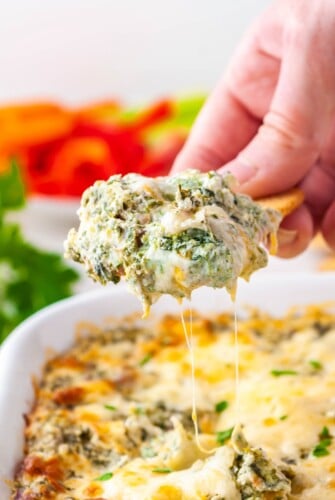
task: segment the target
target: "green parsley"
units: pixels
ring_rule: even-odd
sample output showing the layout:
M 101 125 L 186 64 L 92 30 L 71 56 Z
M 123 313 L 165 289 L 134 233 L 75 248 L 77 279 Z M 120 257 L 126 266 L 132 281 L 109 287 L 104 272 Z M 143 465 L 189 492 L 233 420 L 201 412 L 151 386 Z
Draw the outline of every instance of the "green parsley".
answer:
M 217 438 L 216 438 L 219 445 L 223 445 L 231 438 L 234 428 L 235 427 L 230 427 L 232 428 L 226 429 L 227 430 L 217 432 Z
M 104 408 L 111 411 L 116 411 L 117 409 L 118 408 L 112 405 L 106 404 L 105 403 Z
M 327 426 L 324 426 L 321 432 L 320 431 L 319 437 L 321 441 L 327 439 L 332 439 L 332 437 Z
M 172 471 L 172 469 L 168 468 L 156 468 L 151 470 L 153 471 L 151 472 L 160 473 L 171 473 Z
M 112 472 L 109 472 L 105 473 L 98 477 L 93 480 L 95 481 L 106 481 L 112 478 L 113 477 L 113 473 Z
M 316 457 L 321 457 L 329 455 L 330 453 L 328 449 L 332 442 L 332 436 L 329 431 L 328 427 L 324 426 L 319 435 L 320 442 L 314 447 L 312 451 L 312 455 Z
M 297 375 L 298 373 L 296 371 L 292 370 L 278 370 L 276 369 L 271 371 L 271 374 L 276 377 L 292 375 Z
M 316 370 L 322 370 L 323 366 L 322 363 L 316 360 L 309 360 L 309 362 L 310 366 Z
M 279 417 L 279 420 L 283 421 L 287 419 L 288 417 L 288 415 L 283 415 Z
M 147 354 L 140 360 L 139 365 L 139 366 L 143 366 L 148 363 L 151 359 L 152 358 L 152 354 L 149 353 Z
M 227 401 L 224 400 L 219 402 L 215 405 L 215 409 L 216 413 L 220 413 L 224 411 L 228 408 L 229 404 Z
M 9 169 L 0 174 L 0 324 L 0 344 L 15 327 L 30 315 L 42 308 L 54 302 L 72 295 L 72 286 L 78 278 L 78 274 L 64 262 L 60 255 L 44 251 L 29 243 L 23 235 L 19 224 L 8 220 L 8 213 L 13 220 L 13 211 L 21 209 L 25 203 L 24 187 L 20 173 L 20 169 L 16 161 L 12 159 Z
M 327 440 L 320 441 L 314 448 L 312 451 L 312 455 L 316 457 L 321 457 L 329 455 L 330 453 L 328 449 L 328 447 L 331 443 L 331 440 L 327 439 Z

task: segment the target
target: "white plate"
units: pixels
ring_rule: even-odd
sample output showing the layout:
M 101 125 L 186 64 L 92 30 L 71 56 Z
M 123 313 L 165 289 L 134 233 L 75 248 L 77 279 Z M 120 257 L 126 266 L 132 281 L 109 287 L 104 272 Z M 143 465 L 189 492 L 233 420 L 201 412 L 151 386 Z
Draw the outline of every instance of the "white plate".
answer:
M 141 310 L 137 299 L 124 288 L 115 287 L 79 295 L 46 308 L 26 321 L 14 331 L 4 344 L 0 354 L 0 499 L 4 500 L 9 498 L 9 491 L 2 479 L 11 478 L 16 465 L 22 456 L 24 422 L 22 417 L 31 407 L 34 395 L 31 381 L 32 375 L 40 375 L 47 349 L 51 348 L 57 352 L 65 349 L 72 343 L 75 326 L 79 321 L 92 321 L 100 325 L 107 316 L 120 316 Z M 241 282 L 238 289 L 237 306 L 239 311 L 244 304 L 255 305 L 276 314 L 282 314 L 289 307 L 295 304 L 304 304 L 335 299 L 335 276 L 331 274 L 300 274 L 265 275 L 253 277 L 250 284 Z M 231 309 L 233 305 L 225 291 L 202 288 L 195 292 L 192 301 L 192 306 L 202 312 L 219 311 Z M 168 312 L 179 312 L 180 308 L 176 301 L 168 297 L 164 297 L 153 307 L 153 313 L 159 315 Z
M 11 219 L 20 223 L 27 239 L 35 245 L 50 251 L 63 252 L 63 243 L 70 228 L 77 226 L 79 221 L 77 211 L 80 205 L 80 198 L 69 198 L 53 197 L 38 195 L 34 195 L 28 199 L 27 205 L 22 210 L 12 212 Z

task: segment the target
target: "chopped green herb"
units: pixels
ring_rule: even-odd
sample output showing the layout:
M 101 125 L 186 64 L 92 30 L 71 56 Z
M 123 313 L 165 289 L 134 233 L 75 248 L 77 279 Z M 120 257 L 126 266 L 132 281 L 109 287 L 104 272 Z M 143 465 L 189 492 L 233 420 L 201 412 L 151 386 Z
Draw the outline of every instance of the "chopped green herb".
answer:
M 151 472 L 160 473 L 171 473 L 172 471 L 172 469 L 168 468 L 156 468 L 151 470 L 153 471 Z
M 117 407 L 113 406 L 114 405 L 105 404 L 104 407 L 105 409 L 113 411 L 117 410 Z
M 319 435 L 319 437 L 321 441 L 327 439 L 332 439 L 332 437 L 329 431 L 328 427 L 324 426 L 322 430 Z
M 217 432 L 217 440 L 218 444 L 223 445 L 224 445 L 226 441 L 227 441 L 231 438 L 234 428 L 235 427 L 232 427 L 226 430 Z
M 314 360 L 309 360 L 309 364 L 312 365 L 310 366 L 316 370 L 321 370 L 323 367 L 322 363 L 318 362 L 320 361 Z
M 287 419 L 288 417 L 288 415 L 283 415 L 278 418 L 283 421 Z
M 109 472 L 105 473 L 98 477 L 93 480 L 97 481 L 105 481 L 111 479 L 113 477 L 113 473 L 112 472 Z
M 330 442 L 327 444 L 328 440 L 324 440 L 326 441 L 322 441 L 317 445 L 316 445 L 312 451 L 312 455 L 316 457 L 321 457 L 326 456 L 330 454 L 329 450 L 326 448 L 329 446 Z
M 328 449 L 332 442 L 332 437 L 329 431 L 328 427 L 324 426 L 319 434 L 319 438 L 320 440 L 318 444 L 316 445 L 312 451 L 312 455 L 316 457 L 321 457 L 329 455 L 330 453 Z
M 139 406 L 137 406 L 134 410 L 135 414 L 137 415 L 141 415 L 145 414 L 144 408 Z
M 143 366 L 148 363 L 151 359 L 152 358 L 152 354 L 149 353 L 147 354 L 140 360 L 139 365 L 139 366 Z
M 297 375 L 298 373 L 296 371 L 292 370 L 276 370 L 276 369 L 271 371 L 271 374 L 276 377 L 282 376 L 293 375 Z
M 227 401 L 224 400 L 219 402 L 215 405 L 215 411 L 218 413 L 220 413 L 224 411 L 228 408 L 229 404 Z

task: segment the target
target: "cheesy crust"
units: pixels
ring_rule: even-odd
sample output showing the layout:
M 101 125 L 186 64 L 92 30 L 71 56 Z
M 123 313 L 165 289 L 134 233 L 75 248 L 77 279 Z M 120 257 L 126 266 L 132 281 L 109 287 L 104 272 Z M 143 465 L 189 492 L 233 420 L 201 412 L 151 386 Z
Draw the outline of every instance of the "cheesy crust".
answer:
M 280 319 L 254 310 L 238 321 L 240 360 L 239 411 L 235 408 L 234 319 L 228 312 L 209 319 L 193 312 L 194 351 L 197 385 L 197 402 L 201 447 L 212 452 L 200 450 L 194 438 L 191 403 L 191 379 L 190 360 L 179 316 L 167 316 L 160 320 L 145 324 L 137 319 L 123 319 L 104 328 L 84 325 L 72 348 L 47 363 L 37 391 L 35 404 L 26 420 L 24 457 L 17 471 L 12 497 L 16 500 L 224 500 L 258 499 L 271 500 L 330 500 L 335 498 L 335 315 L 323 308 L 314 306 L 302 311 L 296 309 Z M 190 315 L 186 314 L 186 324 L 189 329 Z

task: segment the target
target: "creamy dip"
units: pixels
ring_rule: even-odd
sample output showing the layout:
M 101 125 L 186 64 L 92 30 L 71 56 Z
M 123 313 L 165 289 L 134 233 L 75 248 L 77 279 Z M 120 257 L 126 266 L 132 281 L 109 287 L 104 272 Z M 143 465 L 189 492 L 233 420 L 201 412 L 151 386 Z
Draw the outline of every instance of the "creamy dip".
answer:
M 230 293 L 234 292 L 238 277 L 248 278 L 256 270 L 267 265 L 267 252 L 259 245 L 277 231 L 282 216 L 276 210 L 264 208 L 245 195 L 237 194 L 232 191 L 234 179 L 231 175 L 222 176 L 215 172 L 201 173 L 193 169 L 171 177 L 147 178 L 137 174 L 119 175 L 112 176 L 108 181 L 98 181 L 83 194 L 79 215 L 80 223 L 78 230 L 72 229 L 65 244 L 66 256 L 84 264 L 89 275 L 95 280 L 104 284 L 110 281 L 117 283 L 123 276 L 135 293 L 142 300 L 145 310 L 163 294 L 169 294 L 177 298 L 189 297 L 193 290 L 204 285 L 216 288 L 226 287 Z

